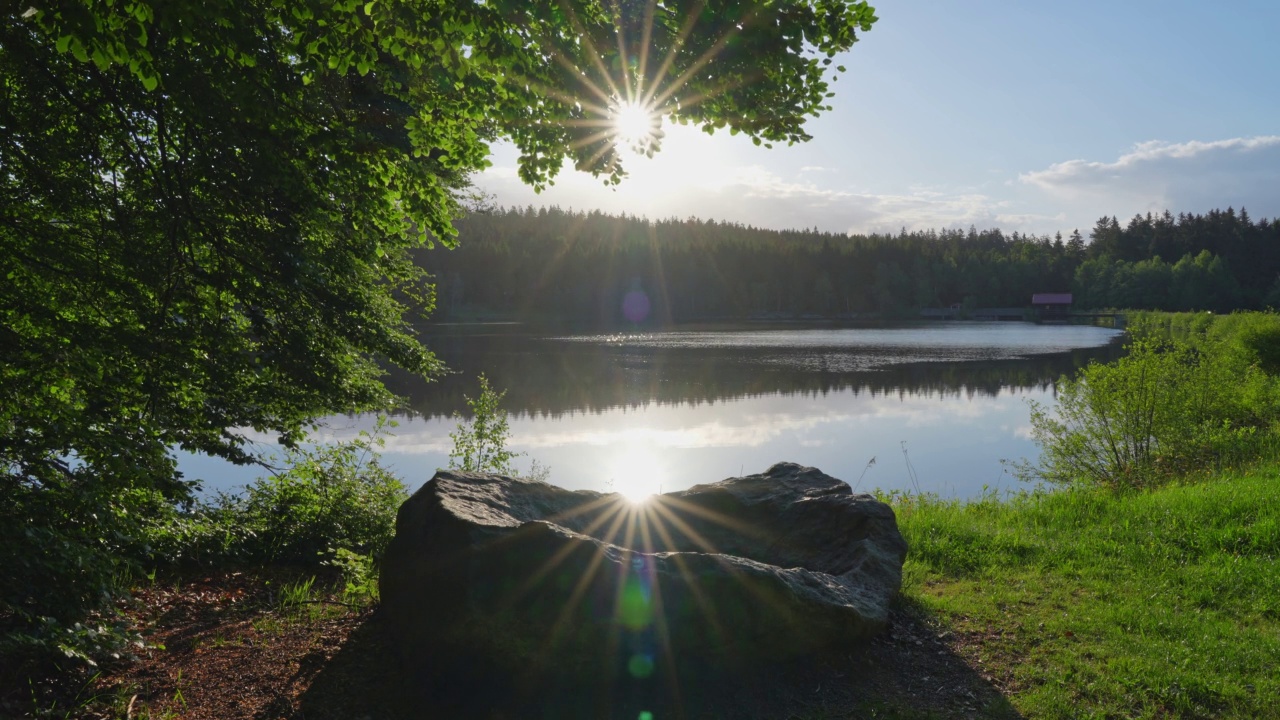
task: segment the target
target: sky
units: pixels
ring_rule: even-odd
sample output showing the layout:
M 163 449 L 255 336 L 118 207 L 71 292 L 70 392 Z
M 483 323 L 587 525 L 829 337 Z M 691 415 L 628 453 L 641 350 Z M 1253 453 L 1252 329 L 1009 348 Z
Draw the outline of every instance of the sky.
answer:
M 494 146 L 490 167 L 474 179 L 501 206 L 555 206 L 659 218 L 694 217 L 776 229 L 812 228 L 839 233 L 896 232 L 900 229 L 991 227 L 1042 235 L 1079 228 L 1086 236 L 1100 217 L 1114 215 L 1122 221 L 1146 212 L 1203 213 L 1215 208 L 1246 207 L 1254 219 L 1280 217 L 1280 48 L 1273 31 L 1280 26 L 1280 3 L 1275 0 L 1080 0 L 1068 3 L 1033 0 L 871 0 L 880 19 L 839 62 L 849 69 L 834 84 L 833 110 L 808 122 L 809 143 L 765 149 L 724 131 L 711 136 L 692 128 L 667 124 L 662 149 L 654 158 L 631 157 L 623 185 L 614 189 L 566 164 L 553 186 L 539 194 L 517 180 L 515 147 L 502 143 Z

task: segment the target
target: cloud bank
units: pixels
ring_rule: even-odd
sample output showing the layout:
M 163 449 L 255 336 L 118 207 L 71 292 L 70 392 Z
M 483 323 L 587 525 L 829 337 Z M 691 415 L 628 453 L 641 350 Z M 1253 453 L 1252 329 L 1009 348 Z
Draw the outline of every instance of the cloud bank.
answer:
M 839 233 L 897 232 L 904 227 L 909 230 L 974 226 L 1043 231 L 1047 222 L 1060 223 L 1054 215 L 1016 210 L 1008 200 L 994 198 L 976 188 L 910 187 L 893 193 L 853 187 L 838 166 L 806 165 L 790 171 L 747 161 L 729 143 L 682 126 L 669 128 L 662 150 L 651 159 L 634 158 L 626 163 L 631 174 L 618 188 L 605 188 L 599 180 L 565 167 L 552 186 L 539 195 L 518 180 L 513 149 L 499 148 L 494 165 L 476 178 L 477 185 L 494 196 L 501 206 L 557 205 L 563 208 L 645 216 L 652 218 L 695 217 L 781 230 L 814 228 Z
M 1008 230 L 1042 229 L 1047 223 L 1061 225 L 1064 215 L 1011 212 L 1011 204 L 977 192 L 948 193 L 923 190 L 883 194 L 859 192 L 816 182 L 806 177 L 815 173 L 807 168 L 800 178 L 787 178 L 759 165 L 718 168 L 717 172 L 699 177 L 681 172 L 654 190 L 637 187 L 647 183 L 632 177 L 615 191 L 593 188 L 594 179 L 566 174 L 552 188 L 538 196 L 518 183 L 513 168 L 496 168 L 482 176 L 479 184 L 503 205 L 554 205 L 581 210 L 597 209 L 616 214 L 634 214 L 653 218 L 686 217 L 732 222 L 776 230 L 813 228 L 836 233 L 895 233 L 904 228 L 911 230 L 1000 226 Z
M 653 158 L 630 161 L 631 174 L 618 188 L 605 187 L 599 180 L 566 167 L 554 185 L 539 195 L 518 180 L 513 149 L 498 155 L 495 166 L 477 176 L 477 184 L 506 206 L 557 205 L 565 209 L 592 210 L 657 218 L 694 217 L 780 230 L 813 228 L 836 233 L 895 233 L 904 228 L 910 230 L 980 227 L 1044 234 L 1091 226 L 1098 217 L 1163 211 L 1201 213 L 1217 208 L 1246 207 L 1255 218 L 1280 216 L 1280 134 L 1176 143 L 1157 141 L 1141 142 L 1112 161 L 1073 159 L 993 183 L 987 179 L 971 187 L 917 185 L 886 192 L 852 185 L 839 167 L 807 165 L 790 170 L 749 162 L 730 145 L 679 125 L 669 131 L 663 149 Z
M 1018 180 L 1046 193 L 1052 200 L 1077 207 L 1090 207 L 1104 215 L 1162 211 L 1202 213 L 1214 208 L 1247 207 L 1255 217 L 1275 217 L 1280 215 L 1280 194 L 1275 191 L 1280 182 L 1280 136 L 1268 135 L 1209 141 L 1192 141 L 1181 143 L 1150 141 L 1141 143 L 1112 162 L 1073 160 L 1052 165 L 1047 169 L 1021 174 Z

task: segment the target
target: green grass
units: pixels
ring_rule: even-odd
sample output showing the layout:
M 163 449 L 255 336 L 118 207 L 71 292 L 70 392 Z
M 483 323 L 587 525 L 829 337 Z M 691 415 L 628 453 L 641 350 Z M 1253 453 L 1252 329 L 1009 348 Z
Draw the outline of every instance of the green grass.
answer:
M 1028 717 L 1280 717 L 1280 549 L 1280 466 L 1271 466 L 1196 484 L 1172 486 L 1145 493 L 1116 494 L 1095 490 L 1078 490 L 964 504 L 932 500 L 899 500 L 896 507 L 901 529 L 912 549 L 904 571 L 904 594 L 962 637 L 981 666 L 1004 680 L 1014 706 Z

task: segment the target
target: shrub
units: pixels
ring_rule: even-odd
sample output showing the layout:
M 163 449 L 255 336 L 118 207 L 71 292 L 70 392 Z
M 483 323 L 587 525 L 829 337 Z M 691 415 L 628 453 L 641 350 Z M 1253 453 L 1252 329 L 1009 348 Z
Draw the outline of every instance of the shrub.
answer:
M 1198 347 L 1220 343 L 1239 355 L 1247 363 L 1255 363 L 1264 372 L 1270 375 L 1280 375 L 1280 315 L 1274 311 L 1262 312 L 1239 312 L 1223 315 L 1208 313 L 1171 313 L 1138 311 L 1130 315 L 1130 331 L 1136 336 L 1152 339 L 1172 340 Z
M 379 568 L 373 555 L 357 553 L 344 548 L 337 548 L 332 559 L 326 563 L 337 569 L 342 579 L 342 594 L 345 602 L 354 605 L 365 605 L 378 602 L 380 595 L 378 582 Z
M 0 472 L 0 658 L 13 663 L 45 662 L 65 657 L 88 660 L 96 656 L 117 655 L 136 642 L 136 637 L 123 632 L 112 603 L 125 592 L 124 579 L 141 567 L 150 553 L 143 530 L 147 517 L 172 512 L 174 505 L 157 490 L 134 487 L 112 487 L 88 467 L 57 463 L 59 470 L 36 477 L 10 468 Z
M 377 449 L 384 443 L 379 435 L 385 424 L 381 421 L 375 434 L 362 433 L 355 440 L 286 451 L 284 471 L 254 482 L 239 496 L 220 495 L 205 521 L 223 533 L 239 532 L 230 538 L 224 534 L 223 544 L 237 558 L 254 561 L 319 564 L 340 549 L 379 558 L 393 536 L 396 513 L 408 494 L 405 486 L 394 474 L 381 465 Z
M 464 396 L 472 414 L 470 421 L 459 418 L 459 426 L 450 436 L 453 441 L 453 449 L 450 454 L 450 468 L 473 472 L 488 472 L 507 475 L 515 474 L 511 461 L 520 455 L 507 449 L 510 434 L 507 414 L 498 407 L 506 391 L 496 392 L 491 388 L 485 375 L 481 374 L 478 378 L 481 391 L 477 398 Z
M 1258 457 L 1272 443 L 1272 426 L 1277 417 L 1276 381 L 1225 342 L 1205 339 L 1195 347 L 1186 343 L 1145 338 L 1133 342 L 1128 355 L 1111 364 L 1090 364 L 1077 378 L 1060 381 L 1056 409 L 1032 402 L 1031 418 L 1034 438 L 1043 450 L 1039 467 L 1021 466 L 1021 475 L 1060 484 L 1087 483 L 1119 488 L 1146 487 L 1198 470 L 1248 462 Z

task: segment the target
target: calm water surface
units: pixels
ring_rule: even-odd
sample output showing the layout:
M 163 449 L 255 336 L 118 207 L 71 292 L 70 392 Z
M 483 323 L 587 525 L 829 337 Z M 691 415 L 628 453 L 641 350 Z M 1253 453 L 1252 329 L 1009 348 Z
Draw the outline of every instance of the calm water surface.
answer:
M 387 439 L 384 460 L 415 488 L 448 463 L 454 412 L 466 410 L 463 394 L 477 394 L 476 374 L 484 371 L 494 387 L 508 389 L 503 405 L 511 414 L 511 448 L 527 454 L 516 463 L 524 471 L 533 459 L 550 468 L 550 481 L 565 487 L 638 493 L 672 490 L 761 470 L 782 460 L 815 466 L 860 488 L 911 489 L 969 498 L 984 489 L 1018 487 L 1001 461 L 1037 457 L 1037 447 L 1029 440 L 1029 400 L 1051 403 L 1055 379 L 1095 359 L 1106 360 L 1119 355 L 1118 331 L 1092 327 L 955 322 L 886 329 L 783 329 L 731 328 L 627 334 L 535 334 L 512 327 L 460 327 L 439 333 L 427 342 L 456 373 L 429 385 L 393 375 L 389 384 L 409 399 L 414 412 L 396 418 L 399 425 Z M 206 489 L 225 489 L 248 482 L 254 474 L 189 457 L 181 464 L 190 477 L 204 477 Z M 372 417 L 330 417 L 324 438 L 346 438 L 373 425 Z

